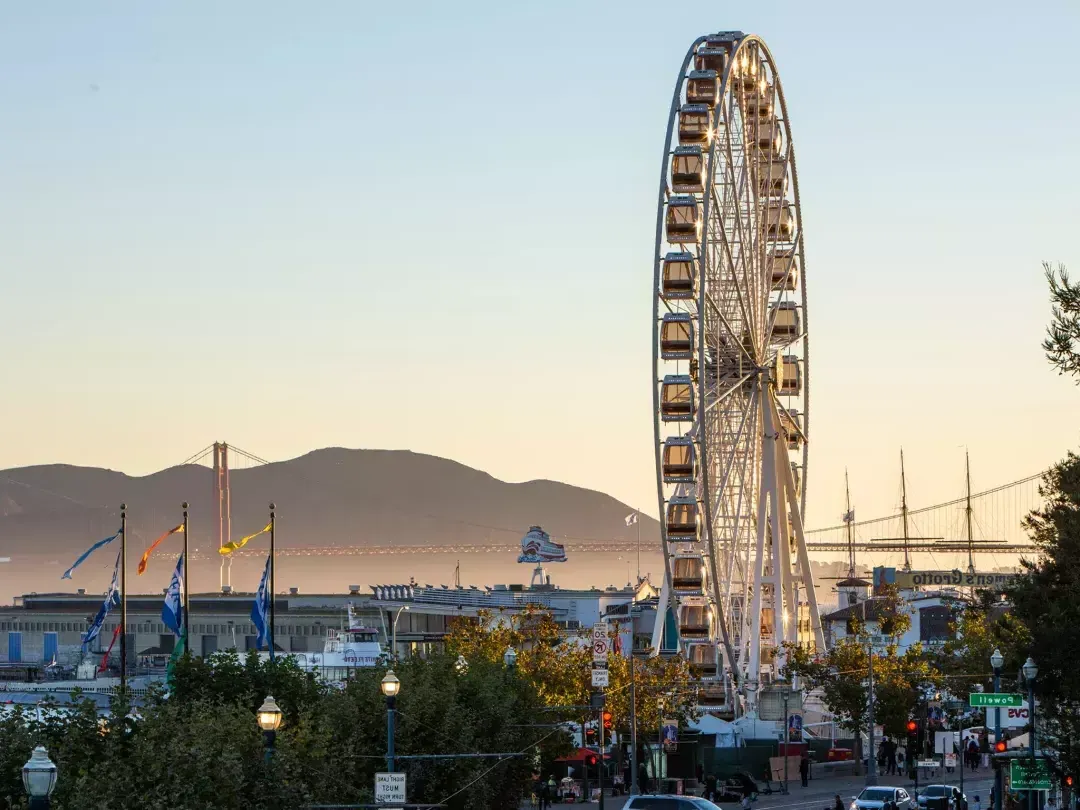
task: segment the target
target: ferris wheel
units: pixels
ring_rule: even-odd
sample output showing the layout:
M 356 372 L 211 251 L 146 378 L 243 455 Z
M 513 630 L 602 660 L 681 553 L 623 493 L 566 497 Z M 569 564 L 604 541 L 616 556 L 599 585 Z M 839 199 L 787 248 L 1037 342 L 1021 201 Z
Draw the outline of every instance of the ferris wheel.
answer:
M 701 679 L 701 704 L 753 708 L 759 686 L 778 674 L 784 642 L 824 646 L 803 531 L 809 426 L 809 348 L 803 230 L 792 134 L 780 78 L 770 51 L 758 36 L 724 32 L 695 39 L 680 67 L 668 118 L 658 202 L 654 267 L 654 403 L 657 485 L 666 569 L 652 645 L 657 652 L 682 652 Z

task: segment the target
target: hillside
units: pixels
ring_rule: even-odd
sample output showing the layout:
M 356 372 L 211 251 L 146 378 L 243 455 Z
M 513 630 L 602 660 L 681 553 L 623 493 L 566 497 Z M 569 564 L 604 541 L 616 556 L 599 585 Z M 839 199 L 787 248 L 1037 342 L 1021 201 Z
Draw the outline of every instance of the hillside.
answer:
M 516 543 L 531 524 L 540 524 L 557 539 L 581 544 L 590 540 L 635 539 L 636 527 L 625 527 L 624 519 L 631 508 L 602 493 L 545 480 L 516 483 L 503 482 L 483 472 L 446 459 L 405 451 L 329 449 L 318 450 L 288 461 L 230 472 L 234 538 L 264 526 L 270 500 L 278 509 L 279 541 L 282 546 L 311 547 L 338 545 L 442 545 L 454 543 Z M 140 547 L 180 520 L 182 501 L 191 503 L 191 540 L 196 548 L 216 544 L 211 469 L 196 465 L 174 467 L 140 478 L 105 469 L 55 465 L 0 470 L 0 555 L 72 555 L 116 529 L 120 502 L 127 503 L 132 547 Z M 643 517 L 641 543 L 655 546 L 660 532 L 657 522 Z

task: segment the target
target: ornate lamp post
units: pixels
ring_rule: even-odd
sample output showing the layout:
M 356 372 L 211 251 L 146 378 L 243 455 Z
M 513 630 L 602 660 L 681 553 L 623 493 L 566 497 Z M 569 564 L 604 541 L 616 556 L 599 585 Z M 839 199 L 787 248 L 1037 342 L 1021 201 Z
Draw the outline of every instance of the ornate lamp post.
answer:
M 463 655 L 459 655 L 454 665 L 455 672 L 460 676 L 466 674 L 468 670 L 468 662 Z
M 268 695 L 258 710 L 257 715 L 257 723 L 263 732 L 265 749 L 265 758 L 268 763 L 272 759 L 276 740 L 276 733 L 281 724 L 283 715 L 282 711 L 272 696 Z
M 515 669 L 518 655 L 516 651 L 512 646 L 509 646 L 504 654 L 503 659 L 505 665 L 510 671 Z
M 1003 773 L 1001 763 L 994 762 L 994 805 L 992 810 L 1002 810 Z M 1000 681 L 1001 671 L 1005 659 L 996 647 L 990 658 L 993 671 L 993 690 L 995 694 L 1000 692 Z M 995 740 L 995 747 L 1001 738 L 1000 708 L 996 708 L 994 728 Z
M 58 776 L 56 765 L 50 759 L 45 748 L 40 745 L 34 748 L 30 758 L 24 766 L 22 772 L 22 776 L 24 787 L 29 797 L 29 807 L 33 810 L 49 810 L 51 805 L 50 796 L 55 788 Z
M 388 731 L 386 760 L 388 772 L 395 772 L 394 736 L 395 726 L 396 699 L 401 687 L 400 682 L 392 670 L 388 670 L 381 682 L 380 687 L 382 692 L 386 698 Z
M 1038 668 L 1033 659 L 1029 656 L 1023 666 L 1022 671 L 1028 687 L 1029 719 L 1030 723 L 1029 740 L 1029 751 L 1032 763 L 1033 770 L 1036 762 L 1035 753 L 1035 726 L 1036 722 L 1034 694 Z M 1037 794 L 1036 790 L 1029 790 L 1028 795 L 1029 810 L 1037 810 Z

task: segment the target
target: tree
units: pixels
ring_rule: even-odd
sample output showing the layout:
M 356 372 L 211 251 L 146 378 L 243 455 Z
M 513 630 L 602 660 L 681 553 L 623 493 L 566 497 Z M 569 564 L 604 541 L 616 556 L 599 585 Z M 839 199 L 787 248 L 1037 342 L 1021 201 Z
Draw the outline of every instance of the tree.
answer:
M 1072 283 L 1065 264 L 1059 264 L 1055 271 L 1049 262 L 1044 262 L 1042 266 L 1051 292 L 1052 308 L 1052 320 L 1047 329 L 1047 336 L 1042 345 L 1049 361 L 1063 375 L 1068 374 L 1077 378 L 1077 383 L 1080 384 L 1080 352 L 1077 348 L 1077 343 L 1080 339 L 1080 283 Z
M 937 682 L 939 674 L 930 657 L 925 654 L 920 644 L 913 644 L 901 653 L 899 641 L 911 627 L 910 613 L 895 587 L 878 586 L 880 598 L 867 603 L 885 640 L 884 644 L 876 645 L 873 653 L 875 722 L 882 725 L 886 736 L 901 737 L 924 689 Z M 861 736 L 868 731 L 870 640 L 861 612 L 852 612 L 851 633 L 822 654 L 800 646 L 786 645 L 788 656 L 784 671 L 788 677 L 801 677 L 809 688 L 822 690 L 823 701 L 833 714 L 838 724 L 853 734 L 856 740 L 856 757 L 861 760 Z
M 1043 744 L 1059 753 L 1061 765 L 1071 771 L 1080 766 L 1080 752 L 1072 749 L 1072 741 L 1080 739 L 1080 669 L 1077 665 L 1077 652 L 1080 648 L 1080 457 L 1071 453 L 1045 474 L 1039 490 L 1045 504 L 1026 518 L 1025 526 L 1039 553 L 1037 560 L 1021 560 L 1025 575 L 1007 589 L 1015 620 L 1023 625 L 1028 635 L 1026 646 L 1023 636 L 1018 636 L 1019 646 L 1009 650 L 1013 667 L 1028 653 L 1034 657 L 1039 667 L 1037 690 L 1040 700 L 1040 728 L 1045 720 Z

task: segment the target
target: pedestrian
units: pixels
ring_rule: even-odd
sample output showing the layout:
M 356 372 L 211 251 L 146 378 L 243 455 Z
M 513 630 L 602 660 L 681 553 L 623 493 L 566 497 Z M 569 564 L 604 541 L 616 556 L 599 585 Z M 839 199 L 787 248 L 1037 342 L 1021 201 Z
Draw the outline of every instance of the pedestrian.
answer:
M 799 768 L 803 788 L 808 787 L 810 769 L 810 761 L 808 755 L 804 753 L 800 761 Z
M 643 760 L 638 764 L 639 774 L 639 786 L 642 793 L 646 794 L 651 792 L 651 788 L 648 770 Z
M 979 794 L 974 794 L 974 810 L 982 810 L 981 805 L 981 799 Z
M 714 801 L 718 798 L 717 793 L 717 788 L 718 780 L 714 773 L 710 773 L 705 778 L 705 798 L 711 801 Z
M 549 781 L 542 783 L 539 797 L 541 810 L 550 810 L 553 799 L 553 794 L 556 789 L 556 785 L 553 775 L 549 775 Z
M 898 772 L 902 773 L 904 769 L 904 754 L 902 750 L 898 750 L 896 753 L 896 756 Z
M 743 797 L 741 803 L 741 810 L 751 810 L 751 801 L 750 794 L 746 793 Z
M 846 810 L 846 809 L 840 795 L 836 793 L 833 810 Z
M 887 759 L 887 773 L 894 776 L 897 772 L 897 747 L 894 741 L 890 740 L 889 739 L 886 753 Z

